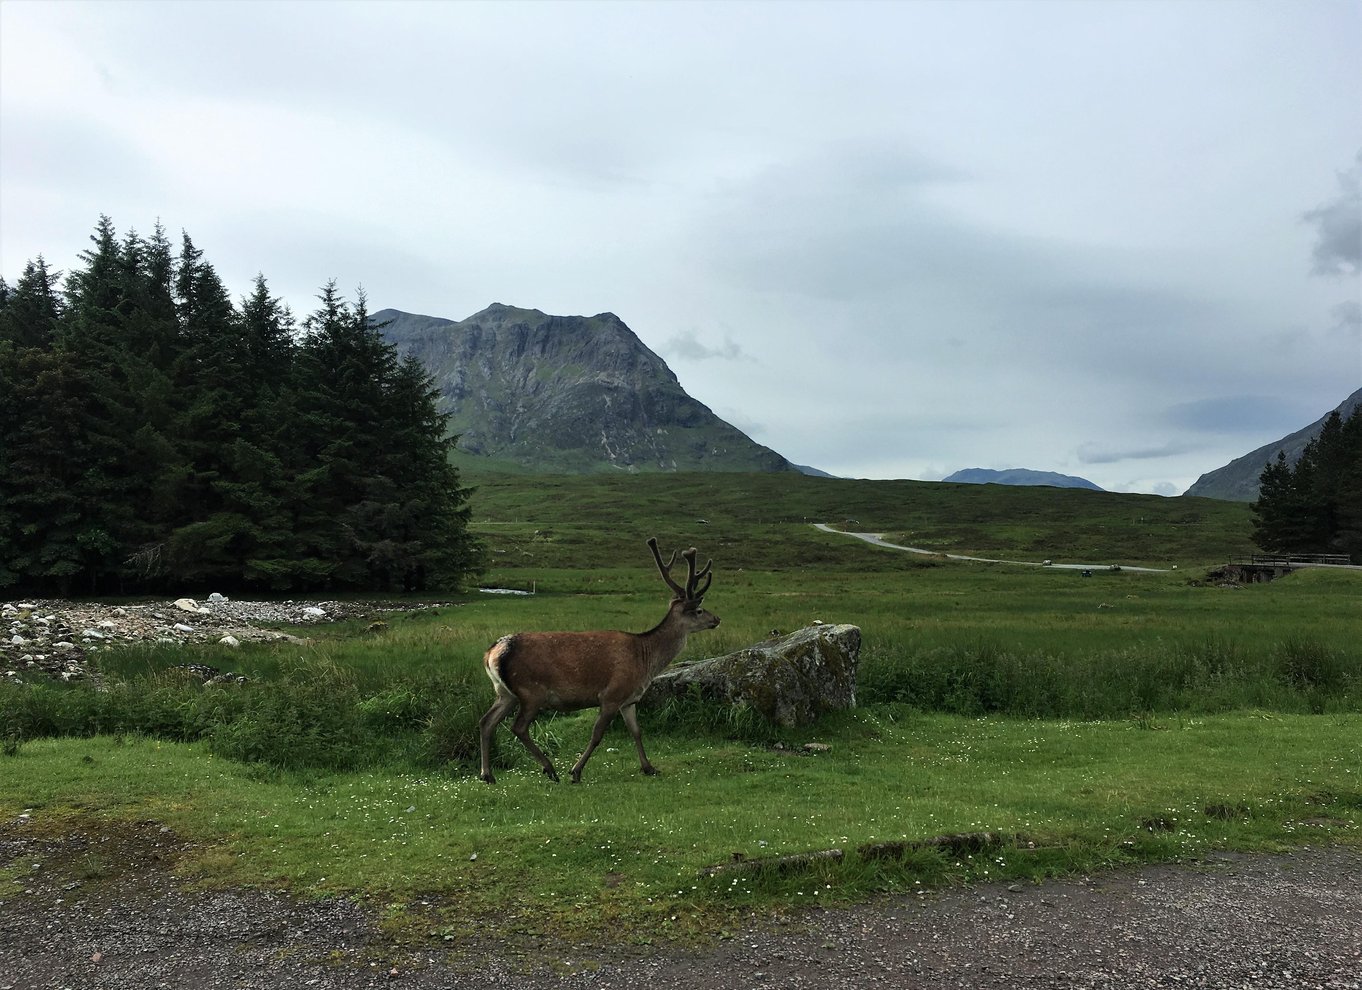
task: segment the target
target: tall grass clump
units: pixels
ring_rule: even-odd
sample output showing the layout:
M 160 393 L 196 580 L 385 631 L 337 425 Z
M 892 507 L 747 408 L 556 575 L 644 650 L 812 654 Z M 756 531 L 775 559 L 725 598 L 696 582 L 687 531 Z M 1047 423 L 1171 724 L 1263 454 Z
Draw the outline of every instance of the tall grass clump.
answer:
M 859 682 L 862 703 L 901 703 L 926 711 L 973 716 L 993 714 L 1029 718 L 1121 718 L 1137 712 L 1160 711 L 1213 712 L 1247 708 L 1264 708 L 1292 712 L 1362 711 L 1362 658 L 1309 639 L 1288 639 L 1254 651 L 1215 639 L 1190 646 L 1168 643 L 1147 643 L 1118 649 L 1056 652 L 1007 648 L 989 639 L 950 647 L 869 650 L 862 658 Z
M 130 734 L 178 742 L 204 742 L 215 756 L 282 769 L 312 769 L 342 772 L 385 764 L 442 765 L 450 761 L 471 765 L 477 759 L 477 724 L 484 692 L 465 671 L 428 672 L 383 683 L 369 683 L 351 666 L 338 664 L 321 654 L 282 659 L 272 677 L 243 683 L 205 684 L 175 668 L 148 671 L 98 690 L 88 685 L 42 682 L 20 685 L 0 683 L 0 724 L 16 744 L 36 738 Z

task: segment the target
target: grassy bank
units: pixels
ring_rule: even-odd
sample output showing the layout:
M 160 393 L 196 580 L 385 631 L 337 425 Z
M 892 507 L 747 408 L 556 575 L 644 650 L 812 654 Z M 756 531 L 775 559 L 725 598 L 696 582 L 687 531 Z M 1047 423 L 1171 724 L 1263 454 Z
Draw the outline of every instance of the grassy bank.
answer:
M 570 929 L 580 936 L 626 935 L 633 940 L 720 929 L 751 909 L 846 901 L 875 891 L 925 889 L 982 878 L 1029 878 L 1141 860 L 1187 858 L 1215 849 L 1270 849 L 1304 841 L 1357 840 L 1362 806 L 1362 716 L 1278 716 L 1267 713 L 1087 722 L 960 718 L 882 706 L 835 720 L 808 734 L 832 748 L 813 754 L 663 731 L 651 734 L 653 756 L 664 775 L 651 780 L 636 775 L 627 742 L 599 755 L 586 784 L 554 786 L 531 768 L 503 774 L 493 788 L 466 774 L 398 772 L 393 768 L 350 774 L 276 775 L 210 756 L 204 747 L 137 738 L 40 741 L 5 762 L 4 815 L 31 808 L 39 828 L 57 828 L 93 817 L 162 821 L 182 835 L 208 840 L 179 869 L 212 884 L 245 883 L 371 899 L 423 930 L 458 933 L 495 914 L 525 932 Z M 760 860 L 830 849 L 843 850 L 842 860 L 818 859 L 762 870 Z M 560 720 L 554 730 L 579 738 L 590 723 L 580 718 Z M 913 841 L 964 834 L 980 838 L 913 849 Z M 705 868 L 734 863 L 735 853 L 758 863 L 710 874 Z

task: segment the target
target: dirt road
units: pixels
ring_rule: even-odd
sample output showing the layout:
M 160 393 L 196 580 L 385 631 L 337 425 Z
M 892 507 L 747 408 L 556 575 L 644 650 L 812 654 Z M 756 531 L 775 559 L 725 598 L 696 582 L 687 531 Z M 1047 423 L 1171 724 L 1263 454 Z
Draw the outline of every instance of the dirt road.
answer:
M 1220 990 L 1362 990 L 1362 850 L 1313 847 L 1282 856 L 1222 856 L 1194 866 L 1161 866 L 1040 885 L 992 885 L 766 921 L 730 939 L 696 951 L 657 946 L 641 952 L 552 944 L 504 943 L 493 929 L 481 945 L 454 944 L 436 935 L 420 946 L 392 946 L 371 917 L 349 902 L 302 903 L 262 892 L 187 893 L 170 877 L 177 841 L 151 823 L 103 854 L 97 837 L 74 837 L 58 842 L 26 836 L 23 825 L 0 825 L 0 876 L 16 876 L 19 889 L 0 899 L 0 990 L 200 988 L 207 990 L 414 988 L 421 990 L 620 988 L 658 990 L 777 988 L 989 988 L 1075 990 L 1202 987 Z M 88 865 L 105 857 L 95 877 Z

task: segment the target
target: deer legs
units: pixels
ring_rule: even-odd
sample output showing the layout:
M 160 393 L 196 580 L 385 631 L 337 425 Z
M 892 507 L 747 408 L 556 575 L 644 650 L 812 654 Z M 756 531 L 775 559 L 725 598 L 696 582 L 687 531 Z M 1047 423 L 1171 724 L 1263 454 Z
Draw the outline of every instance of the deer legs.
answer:
M 490 765 L 490 743 L 497 727 L 518 703 L 513 695 L 499 696 L 480 721 L 481 755 L 481 779 L 489 784 L 495 782 Z M 559 781 L 558 775 L 547 755 L 535 743 L 529 733 L 528 728 L 537 712 L 522 705 L 512 726 L 513 733 L 542 766 L 544 774 L 554 781 Z
M 484 715 L 480 721 L 480 743 L 481 761 L 480 776 L 483 781 L 490 784 L 496 782 L 490 767 L 490 744 L 496 728 L 518 702 L 513 695 L 505 695 L 498 693 L 493 705 Z
M 649 761 L 643 747 L 641 732 L 634 703 L 622 708 L 620 713 L 633 739 L 640 764 L 642 773 L 649 776 L 656 775 L 658 772 Z
M 544 774 L 556 783 L 560 779 L 550 760 L 537 745 L 533 740 L 528 730 L 529 726 L 537 712 L 522 708 L 512 726 L 512 732 L 522 743 L 541 765 Z
M 572 783 L 579 783 L 583 769 L 594 751 L 600 743 L 609 724 L 617 713 L 621 716 L 633 739 L 642 774 L 656 775 L 657 771 L 650 762 L 643 747 L 641 732 L 634 704 L 618 707 L 606 704 L 600 711 L 587 747 L 569 772 Z M 490 743 L 497 726 L 503 721 L 517 702 L 514 696 L 499 697 L 481 720 L 482 756 L 481 779 L 489 784 L 495 782 L 490 765 Z M 512 732 L 541 765 L 544 774 L 557 783 L 560 779 L 550 759 L 534 741 L 529 732 L 529 727 L 537 712 L 522 705 L 511 727 Z
M 603 704 L 594 726 L 590 741 L 585 750 L 571 770 L 570 776 L 573 783 L 579 783 L 582 771 L 588 760 L 600 742 L 608 725 L 617 713 L 621 715 L 633 739 L 640 762 L 641 772 L 647 775 L 655 775 L 658 771 L 650 764 L 643 747 L 641 734 L 634 703 L 619 707 Z

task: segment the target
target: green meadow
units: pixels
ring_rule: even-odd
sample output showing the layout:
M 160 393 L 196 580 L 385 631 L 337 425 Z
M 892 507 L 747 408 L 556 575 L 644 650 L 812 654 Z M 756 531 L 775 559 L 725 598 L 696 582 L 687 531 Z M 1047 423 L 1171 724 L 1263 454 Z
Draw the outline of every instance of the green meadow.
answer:
M 310 896 L 356 897 L 381 907 L 394 931 L 416 940 L 459 938 L 495 914 L 513 936 L 564 935 L 621 942 L 721 936 L 749 916 L 998 878 L 1028 880 L 1134 862 L 1188 860 L 1219 850 L 1269 850 L 1316 842 L 1362 843 L 1362 572 L 1308 570 L 1270 584 L 1227 589 L 1206 577 L 1214 565 L 1251 550 L 1246 505 L 1065 490 L 737 475 L 542 478 L 473 475 L 473 528 L 487 545 L 485 586 L 535 592 L 526 596 L 465 591 L 432 610 L 307 630 L 311 643 L 183 650 L 147 646 L 103 655 L 104 691 L 77 685 L 0 685 L 0 819 L 59 834 L 159 821 L 191 844 L 175 868 L 190 884 L 255 885 Z M 495 787 L 476 779 L 476 721 L 492 698 L 479 658 L 495 637 L 521 629 L 650 628 L 668 600 L 644 543 L 648 536 L 713 557 L 715 578 L 705 605 L 724 619 L 718 630 L 693 636 L 681 661 L 722 653 L 817 621 L 862 627 L 858 708 L 802 730 L 773 729 L 743 712 L 690 701 L 640 715 L 657 778 L 640 776 L 627 732 L 615 725 L 577 785 L 550 783 L 504 727 L 497 737 Z M 1101 565 L 1090 578 L 1055 568 L 970 564 L 888 550 L 812 527 L 816 521 L 948 553 Z M 593 713 L 540 718 L 535 737 L 562 769 L 586 744 Z M 246 685 L 202 688 L 174 675 L 174 665 L 191 660 L 248 674 Z M 28 866 L 0 870 L 0 899 Z M 1110 563 L 1168 568 L 1159 574 L 1109 569 Z

